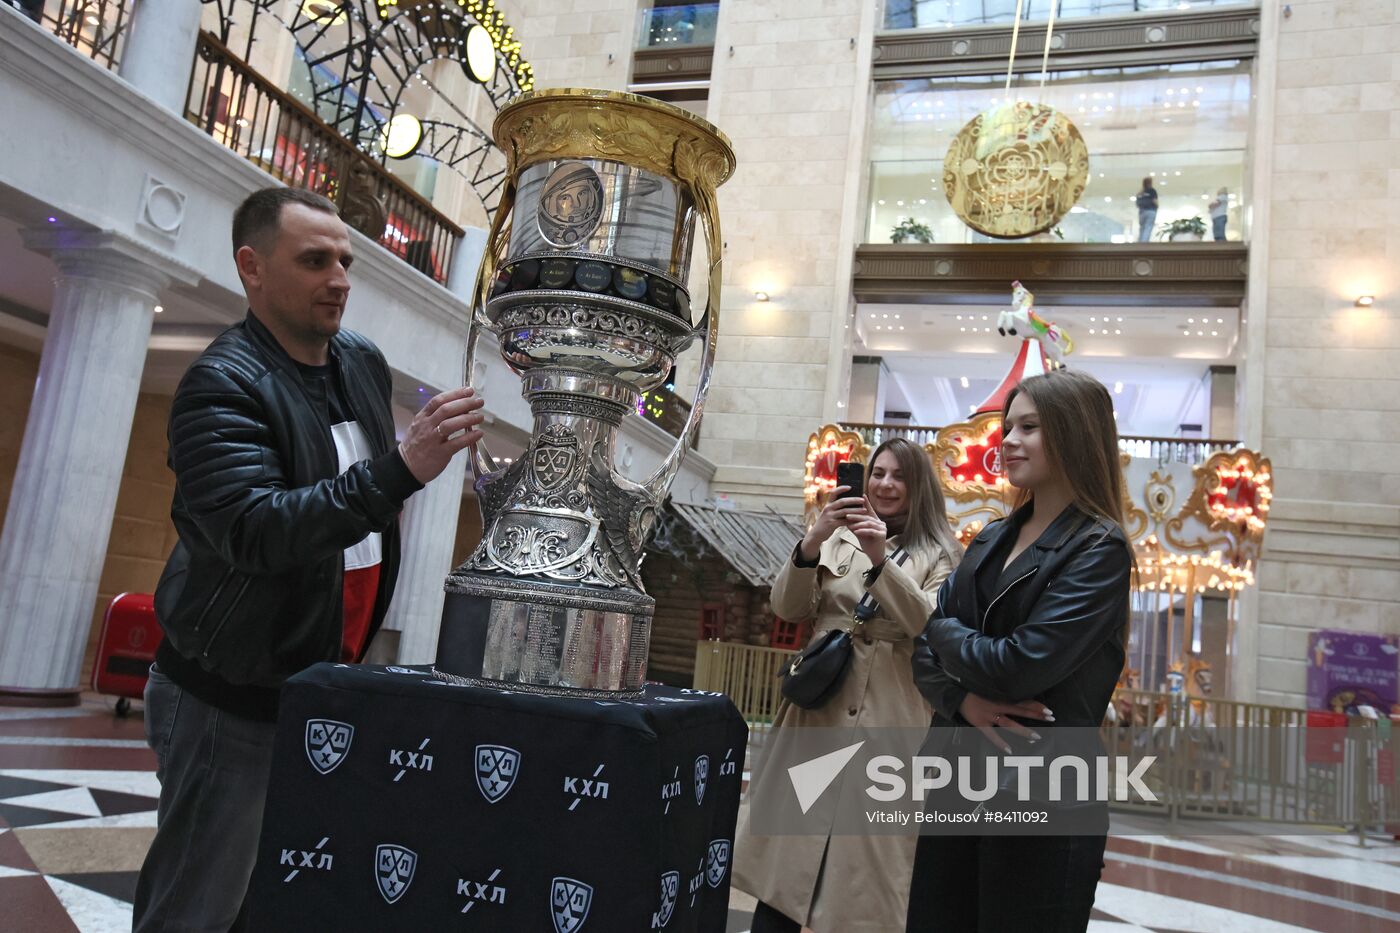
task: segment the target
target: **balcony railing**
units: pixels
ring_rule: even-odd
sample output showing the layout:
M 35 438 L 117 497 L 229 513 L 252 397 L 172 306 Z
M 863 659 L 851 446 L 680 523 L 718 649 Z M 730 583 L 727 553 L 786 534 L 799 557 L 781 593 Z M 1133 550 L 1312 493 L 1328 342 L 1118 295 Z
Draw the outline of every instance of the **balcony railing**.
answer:
M 254 71 L 209 32 L 200 33 L 184 116 L 224 145 L 291 187 L 303 188 L 326 196 L 337 205 L 344 220 L 438 283 L 445 283 L 455 247 L 464 232 L 440 213 L 430 203 L 369 156 L 352 145 L 304 105 Z
M 131 13 L 129 0 L 19 0 L 17 6 L 22 13 L 54 33 L 58 38 L 105 67 L 115 70 L 118 65 Z
M 1121 435 L 1119 439 L 1119 450 L 1135 458 L 1154 459 L 1163 464 L 1172 462 L 1200 465 L 1217 452 L 1235 449 L 1240 444 L 1238 440 L 1179 438 Z M 842 423 L 839 427 L 860 436 L 863 442 L 872 449 L 892 437 L 905 438 L 920 446 L 932 444 L 940 428 L 931 426 L 865 423 Z
M 890 0 L 885 9 L 884 28 L 888 30 L 942 28 L 977 25 L 1008 24 L 1014 22 L 1018 5 L 1014 0 Z M 1052 2 L 1056 9 L 1056 21 L 1101 17 L 1121 17 L 1136 14 L 1171 12 L 1184 9 L 1245 4 L 1250 0 L 1030 0 L 1019 5 L 1023 22 L 1043 22 L 1047 20 Z

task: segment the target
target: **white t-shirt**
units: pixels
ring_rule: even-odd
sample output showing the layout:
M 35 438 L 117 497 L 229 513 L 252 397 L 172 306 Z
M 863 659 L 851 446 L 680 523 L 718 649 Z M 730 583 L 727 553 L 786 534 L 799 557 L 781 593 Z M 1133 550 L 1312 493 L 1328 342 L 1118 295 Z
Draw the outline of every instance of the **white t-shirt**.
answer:
M 330 426 L 337 453 L 339 474 L 346 472 L 352 464 L 372 458 L 373 452 L 366 434 L 357 421 L 348 421 Z M 349 571 L 374 566 L 382 562 L 382 535 L 377 532 L 372 532 L 359 542 L 344 551 L 344 570 Z

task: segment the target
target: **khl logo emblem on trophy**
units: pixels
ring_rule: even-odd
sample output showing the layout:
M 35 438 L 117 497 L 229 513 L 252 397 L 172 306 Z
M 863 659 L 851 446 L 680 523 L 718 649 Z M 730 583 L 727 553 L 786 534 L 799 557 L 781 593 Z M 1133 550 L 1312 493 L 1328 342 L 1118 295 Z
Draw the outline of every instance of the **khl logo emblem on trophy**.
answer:
M 484 538 L 471 557 L 449 575 L 435 671 L 448 679 L 538 692 L 609 697 L 642 694 L 654 600 L 645 594 L 639 572 L 643 545 L 699 426 L 718 335 L 721 262 L 716 190 L 735 170 L 733 149 L 719 130 L 679 108 L 635 95 L 595 90 L 561 89 L 527 92 L 500 111 L 493 136 L 508 158 L 507 176 L 476 284 L 466 365 L 469 377 L 482 331 L 497 335 L 504 360 L 519 374 L 535 420 L 528 452 L 511 464 L 499 466 L 476 450 L 471 459 L 483 515 Z M 650 476 L 636 483 L 613 468 L 615 432 L 625 417 L 636 416 L 639 399 L 662 383 L 680 353 L 697 340 L 704 341 L 695 398 L 680 440 Z M 707 306 L 698 323 L 693 322 L 687 283 L 697 216 L 709 254 Z

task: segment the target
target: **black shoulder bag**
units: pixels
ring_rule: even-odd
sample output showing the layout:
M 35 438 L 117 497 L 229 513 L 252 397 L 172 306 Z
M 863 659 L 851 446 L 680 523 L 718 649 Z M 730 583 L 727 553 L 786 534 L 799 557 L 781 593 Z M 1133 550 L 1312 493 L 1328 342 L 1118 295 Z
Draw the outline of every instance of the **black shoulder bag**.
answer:
M 784 675 L 781 690 L 783 696 L 793 704 L 803 709 L 816 709 L 825 704 L 838 690 L 849 668 L 853 650 L 852 638 L 856 631 L 879 612 L 879 603 L 867 590 L 853 611 L 853 624 L 849 630 L 833 629 L 824 633 L 818 641 L 794 658 Z M 909 555 L 901 546 L 888 558 L 901 565 Z

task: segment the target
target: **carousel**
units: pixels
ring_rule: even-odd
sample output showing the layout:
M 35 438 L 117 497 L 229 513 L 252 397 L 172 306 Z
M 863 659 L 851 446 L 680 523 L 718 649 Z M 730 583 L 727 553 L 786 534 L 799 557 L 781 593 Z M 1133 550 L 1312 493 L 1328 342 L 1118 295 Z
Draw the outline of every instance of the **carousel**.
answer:
M 1256 451 L 1185 439 L 1146 439 L 1120 438 L 1126 532 L 1134 545 L 1137 560 L 1128 659 L 1120 687 L 1208 698 L 1216 687 L 1227 695 L 1243 591 L 1253 585 L 1272 494 L 1270 462 Z M 1017 352 L 1004 380 L 967 420 L 942 427 L 924 448 L 945 493 L 948 516 L 965 543 L 988 522 L 1009 514 L 1016 492 L 1005 480 L 1000 457 L 1001 413 L 1007 394 L 1021 380 L 1062 365 L 1074 346 L 1067 332 L 1035 313 L 1029 291 L 1014 283 L 1012 309 L 1002 312 L 997 326 L 1004 336 L 1020 337 Z M 812 521 L 835 486 L 837 465 L 846 461 L 866 462 L 873 448 L 900 428 L 852 430 L 830 423 L 810 435 L 805 463 L 806 519 Z

